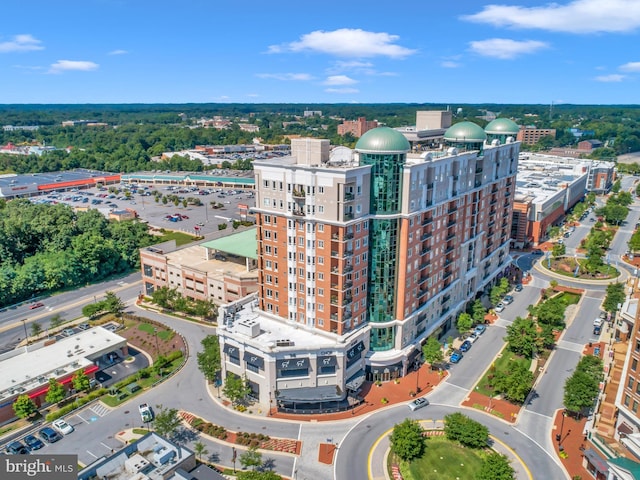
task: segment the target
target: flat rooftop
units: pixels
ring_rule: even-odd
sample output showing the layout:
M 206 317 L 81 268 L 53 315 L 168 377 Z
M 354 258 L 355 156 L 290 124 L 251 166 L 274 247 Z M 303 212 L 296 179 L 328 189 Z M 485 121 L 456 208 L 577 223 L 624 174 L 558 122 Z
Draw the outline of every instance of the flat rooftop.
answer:
M 202 243 L 201 245 L 195 245 L 175 250 L 166 254 L 166 257 L 169 264 L 176 265 L 200 271 L 207 274 L 229 275 L 239 277 L 246 276 L 257 277 L 257 270 L 248 271 L 245 262 L 240 259 L 234 262 L 234 259 L 220 260 L 212 259 L 207 261 L 206 254 L 206 249 Z
M 516 198 L 520 201 L 525 198 L 529 199 L 534 203 L 540 204 L 553 197 L 559 192 L 586 174 L 583 163 L 565 163 L 549 162 L 534 160 L 521 160 L 519 162 L 516 183 Z
M 44 341 L 5 353 L 0 356 L 0 398 L 9 390 L 23 388 L 27 391 L 44 384 L 52 377 L 56 378 L 64 376 L 82 367 L 87 367 L 93 364 L 92 360 L 103 354 L 117 349 L 126 344 L 126 339 L 102 327 L 95 327 L 57 341 L 46 346 Z
M 285 347 L 293 350 L 327 348 L 342 348 L 351 336 L 360 330 L 359 328 L 342 337 L 331 333 L 309 328 L 302 324 L 275 319 L 264 312 L 258 310 L 256 303 L 252 301 L 239 310 L 233 315 L 229 315 L 229 318 L 233 317 L 233 322 L 225 319 L 224 323 L 219 320 L 219 329 L 240 336 L 248 344 L 254 343 L 260 346 L 262 350 L 266 351 L 270 348 L 280 350 L 284 347 L 276 346 L 277 342 L 290 341 L 289 347 Z M 247 323 L 256 322 L 260 324 L 260 333 L 253 337 L 245 336 L 243 327 L 238 325 L 243 322 Z M 238 303 L 225 306 L 226 309 Z
M 70 171 L 52 172 L 27 174 L 13 175 L 15 174 L 0 175 L 0 188 L 4 188 L 34 185 L 46 185 L 72 181 L 85 180 L 107 176 L 114 175 L 113 173 L 84 169 L 75 169 Z

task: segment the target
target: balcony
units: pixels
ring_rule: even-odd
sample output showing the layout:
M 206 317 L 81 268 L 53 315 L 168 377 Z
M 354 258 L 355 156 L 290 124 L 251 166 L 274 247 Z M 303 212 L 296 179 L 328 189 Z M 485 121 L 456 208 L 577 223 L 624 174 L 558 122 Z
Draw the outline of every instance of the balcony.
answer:
M 422 289 L 419 289 L 418 296 L 418 298 L 424 297 L 428 292 L 428 289 L 426 288 Z
M 432 217 L 428 217 L 423 219 L 422 226 L 426 226 L 432 223 L 433 222 L 433 218 Z
M 454 246 L 452 245 L 450 246 L 448 246 L 445 251 L 445 254 L 447 254 L 453 251 L 454 250 Z
M 447 223 L 447 228 L 450 228 L 456 226 L 457 222 L 456 220 L 452 220 Z
M 450 295 L 446 295 L 441 298 L 441 305 L 445 304 L 446 303 L 450 300 L 451 296 Z
M 431 248 L 430 247 L 426 247 L 421 251 L 421 255 L 423 255 L 428 254 L 431 250 Z
M 331 238 L 332 238 L 333 241 L 344 241 L 353 239 L 354 236 L 353 233 L 347 233 L 343 234 L 342 238 L 337 234 L 333 233 Z
M 424 261 L 419 267 L 419 270 L 423 270 L 429 266 L 430 266 L 431 262 L 427 260 L 428 261 Z
M 480 181 L 475 181 L 474 186 L 474 188 L 479 188 L 482 184 L 482 182 Z
M 420 278 L 418 283 L 419 285 L 423 285 L 429 278 L 429 275 L 426 275 Z
M 305 212 L 303 210 L 299 209 L 295 209 L 291 211 L 292 214 L 296 216 L 304 217 L 305 216 Z
M 432 237 L 433 236 L 431 232 L 426 232 L 428 233 L 423 234 L 421 238 L 421 241 L 425 241 Z
M 454 233 L 450 234 L 446 237 L 446 240 L 447 242 L 455 238 L 456 236 L 456 234 Z
M 301 190 L 294 189 L 292 192 L 293 199 L 294 198 L 299 199 L 303 199 L 305 198 L 305 194 L 304 190 L 300 189 Z
M 344 216 L 344 220 L 353 220 L 354 218 L 354 214 L 349 212 L 345 212 L 343 218 Z
M 355 198 L 353 193 L 345 193 L 344 196 L 344 201 L 347 202 L 353 201 L 354 199 Z

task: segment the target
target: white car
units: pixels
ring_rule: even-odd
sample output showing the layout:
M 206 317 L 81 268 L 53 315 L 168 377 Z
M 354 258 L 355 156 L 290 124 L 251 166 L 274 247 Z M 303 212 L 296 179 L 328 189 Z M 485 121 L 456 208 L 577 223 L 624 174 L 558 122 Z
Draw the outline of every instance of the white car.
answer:
M 73 426 L 72 426 L 62 419 L 57 419 L 59 420 L 55 420 L 52 424 L 53 428 L 62 434 L 67 435 L 73 432 L 74 430 Z
M 480 338 L 478 334 L 474 332 L 469 335 L 466 340 L 468 340 L 472 343 L 474 343 Z
M 505 305 L 501 302 L 494 307 L 494 311 L 498 313 L 502 312 L 505 308 Z
M 429 405 L 429 401 L 425 398 L 419 398 L 414 400 L 408 404 L 410 409 L 414 411 L 423 407 Z

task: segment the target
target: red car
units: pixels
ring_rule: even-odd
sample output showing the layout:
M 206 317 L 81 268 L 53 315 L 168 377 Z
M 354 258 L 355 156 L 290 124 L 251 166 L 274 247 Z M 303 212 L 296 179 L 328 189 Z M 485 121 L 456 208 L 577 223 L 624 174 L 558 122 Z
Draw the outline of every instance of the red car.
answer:
M 45 305 L 41 302 L 37 302 L 35 303 L 31 303 L 33 304 L 29 305 L 29 309 L 34 309 L 39 308 L 44 306 Z

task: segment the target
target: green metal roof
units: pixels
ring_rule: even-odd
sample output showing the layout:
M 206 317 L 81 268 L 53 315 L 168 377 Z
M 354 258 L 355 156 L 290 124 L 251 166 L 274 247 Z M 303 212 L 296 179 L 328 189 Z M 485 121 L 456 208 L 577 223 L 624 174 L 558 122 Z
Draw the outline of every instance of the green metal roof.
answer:
M 485 132 L 488 134 L 501 135 L 513 134 L 514 135 L 519 132 L 519 127 L 516 123 L 511 120 L 507 118 L 497 118 L 489 123 L 485 128 Z
M 201 245 L 205 247 L 215 249 L 227 253 L 253 259 L 257 259 L 257 228 L 252 228 L 242 232 L 230 235 L 214 240 L 202 243 Z
M 407 139 L 400 132 L 388 127 L 379 127 L 368 131 L 362 135 L 356 144 L 355 150 L 366 152 L 406 152 L 410 150 L 410 145 Z
M 487 136 L 484 130 L 478 125 L 472 122 L 464 121 L 455 124 L 448 128 L 444 134 L 444 139 L 450 142 L 473 143 L 481 143 L 486 140 Z
M 624 458 L 620 457 L 618 458 L 613 458 L 607 459 L 607 462 L 617 466 L 627 471 L 632 475 L 635 480 L 640 480 L 640 464 L 629 459 Z

